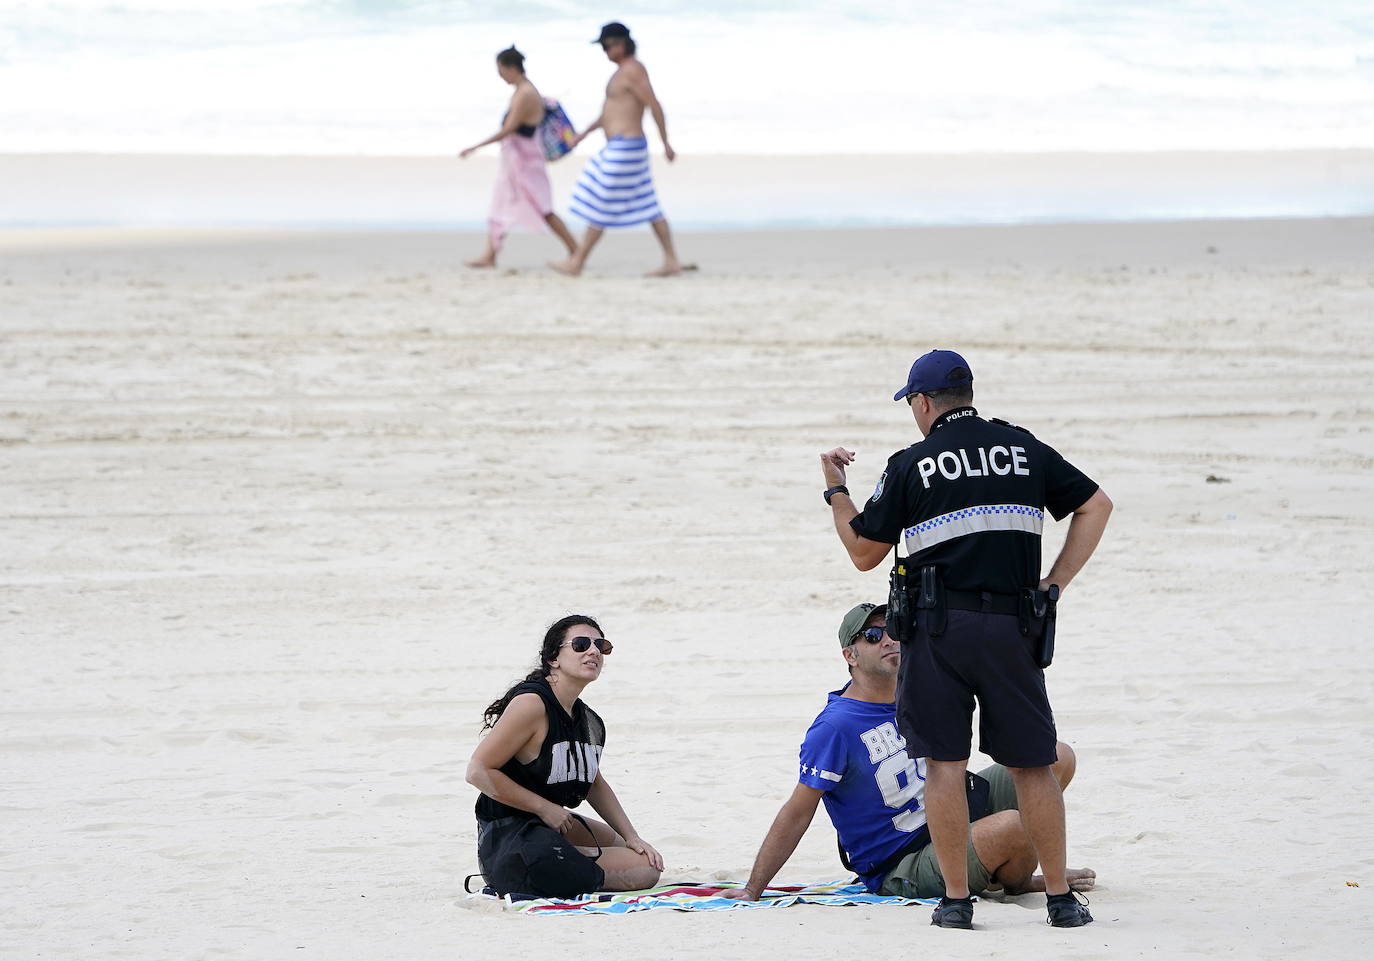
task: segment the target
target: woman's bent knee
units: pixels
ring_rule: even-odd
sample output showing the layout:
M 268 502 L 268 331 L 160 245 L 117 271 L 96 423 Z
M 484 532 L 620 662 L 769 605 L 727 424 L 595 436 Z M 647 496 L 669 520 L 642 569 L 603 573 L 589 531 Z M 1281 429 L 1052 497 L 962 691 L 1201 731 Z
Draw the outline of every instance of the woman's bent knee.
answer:
M 627 848 L 611 848 L 605 850 L 597 862 L 605 874 L 604 886 L 606 890 L 637 890 L 654 886 L 658 881 L 661 873 L 650 863 L 646 857 Z
M 605 890 L 633 891 L 651 887 L 658 883 L 660 872 L 651 866 L 646 864 L 641 866 L 626 868 L 605 870 Z

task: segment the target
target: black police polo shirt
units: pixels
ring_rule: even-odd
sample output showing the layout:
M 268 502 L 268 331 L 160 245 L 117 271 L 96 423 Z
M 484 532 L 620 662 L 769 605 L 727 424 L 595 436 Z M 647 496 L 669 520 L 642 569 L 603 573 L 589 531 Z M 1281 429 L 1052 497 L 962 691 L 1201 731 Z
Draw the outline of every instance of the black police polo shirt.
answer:
M 1048 446 L 1021 428 L 985 420 L 970 406 L 940 414 L 925 439 L 891 456 L 875 490 L 851 526 L 860 535 L 874 541 L 904 545 L 916 566 L 937 565 L 948 589 L 1012 594 L 1037 584 L 1041 575 L 1041 532 L 1046 508 L 1058 521 L 1084 504 L 1099 486 Z

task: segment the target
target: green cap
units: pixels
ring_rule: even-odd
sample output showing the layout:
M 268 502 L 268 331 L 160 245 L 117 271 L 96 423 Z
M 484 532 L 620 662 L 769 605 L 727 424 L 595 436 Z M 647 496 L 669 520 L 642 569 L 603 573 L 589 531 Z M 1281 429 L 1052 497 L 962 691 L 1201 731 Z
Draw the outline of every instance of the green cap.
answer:
M 844 617 L 840 625 L 838 634 L 841 650 L 854 644 L 854 638 L 863 630 L 865 623 L 876 613 L 884 616 L 886 612 L 886 604 L 878 605 L 870 603 L 861 603 L 849 611 Z

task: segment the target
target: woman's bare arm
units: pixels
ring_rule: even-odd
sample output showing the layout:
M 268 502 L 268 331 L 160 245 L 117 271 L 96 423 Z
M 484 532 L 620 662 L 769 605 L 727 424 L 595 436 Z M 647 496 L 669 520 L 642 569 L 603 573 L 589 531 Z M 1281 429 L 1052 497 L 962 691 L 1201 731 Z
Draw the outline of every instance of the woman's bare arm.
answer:
M 465 776 L 467 781 L 487 796 L 508 806 L 534 814 L 554 829 L 562 831 L 576 822 L 566 809 L 517 784 L 498 769 L 514 758 L 521 747 L 543 738 L 547 724 L 544 703 L 537 693 L 525 693 L 517 696 L 511 701 L 489 734 L 478 743 L 469 762 Z

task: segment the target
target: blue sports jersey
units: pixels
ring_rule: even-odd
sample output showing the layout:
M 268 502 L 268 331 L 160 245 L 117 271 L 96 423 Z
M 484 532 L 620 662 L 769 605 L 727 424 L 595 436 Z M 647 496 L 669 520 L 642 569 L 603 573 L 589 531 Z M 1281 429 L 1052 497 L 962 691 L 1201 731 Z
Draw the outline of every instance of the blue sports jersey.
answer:
M 829 694 L 828 703 L 810 727 L 800 748 L 800 783 L 824 792 L 823 799 L 829 816 L 856 871 L 870 890 L 878 890 L 885 876 L 872 870 L 913 840 L 913 834 L 926 826 L 923 796 L 925 777 L 924 762 L 907 757 L 905 740 L 896 730 L 895 704 L 865 702 L 843 697 L 843 689 Z

